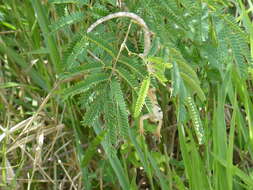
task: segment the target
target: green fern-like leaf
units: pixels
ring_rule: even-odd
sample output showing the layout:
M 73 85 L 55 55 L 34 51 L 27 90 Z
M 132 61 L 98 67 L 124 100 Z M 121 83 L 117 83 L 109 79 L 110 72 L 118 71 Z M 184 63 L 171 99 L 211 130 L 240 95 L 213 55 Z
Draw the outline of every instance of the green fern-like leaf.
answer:
M 70 43 L 69 43 L 64 51 L 62 58 L 62 62 L 65 68 L 66 68 L 67 64 L 68 64 L 67 61 L 69 56 L 71 55 L 76 44 L 82 39 L 83 35 L 84 34 L 78 33 L 76 33 L 72 38 Z
M 220 15 L 219 18 L 220 18 L 224 21 L 225 21 L 226 24 L 228 28 L 231 28 L 229 29 L 235 32 L 233 33 L 240 35 L 240 37 L 243 41 L 247 41 L 248 40 L 248 36 L 247 35 L 240 27 L 235 20 L 234 17 L 233 17 L 230 15 Z
M 168 42 L 168 38 L 173 35 L 175 40 L 176 36 L 184 35 L 184 33 L 183 32 L 189 29 L 188 24 L 184 19 L 182 10 L 179 5 L 180 3 L 176 1 L 172 0 L 172 1 L 159 0 L 157 1 L 150 1 L 150 3 L 144 3 L 144 4 L 149 11 L 151 15 L 151 16 L 146 18 L 146 20 L 150 20 L 150 24 L 149 25 L 155 26 L 154 29 L 155 33 L 157 33 L 159 37 L 160 37 L 164 44 Z
M 117 139 L 118 125 L 117 113 L 115 105 L 111 92 L 109 92 L 106 97 L 108 97 L 107 98 L 104 104 L 104 116 L 106 128 L 107 131 L 108 129 L 108 135 L 107 137 L 110 144 L 115 145 L 117 144 Z
M 172 94 L 173 96 L 177 96 L 178 94 L 182 96 L 183 94 L 181 88 L 182 90 L 182 80 L 180 74 L 179 68 L 177 63 L 175 62 L 173 62 L 173 69 L 171 70 L 172 72 Z
M 248 67 L 246 63 L 246 58 L 249 57 L 250 51 L 249 53 L 248 48 L 243 47 L 246 45 L 247 47 L 247 43 L 243 42 L 243 40 L 240 35 L 236 34 L 233 34 L 229 33 L 231 34 L 227 36 L 230 43 L 230 47 L 231 47 L 234 59 L 239 71 L 241 76 L 245 78 L 247 75 L 247 67 Z M 251 58 L 248 58 L 248 62 L 249 60 Z
M 229 63 L 233 60 L 235 63 L 238 69 L 240 76 L 244 78 L 247 76 L 247 62 L 250 63 L 251 61 L 250 51 L 248 47 L 248 36 L 238 25 L 233 17 L 228 15 L 220 15 L 220 16 L 214 18 L 216 25 L 220 25 L 220 28 L 218 29 L 217 30 L 218 48 L 219 62 L 225 63 Z M 224 65 L 220 70 L 224 69 Z
M 103 109 L 103 113 L 105 125 L 105 130 L 107 131 L 106 140 L 107 148 L 106 150 L 108 154 L 112 156 L 115 155 L 116 151 L 115 147 L 119 141 L 119 138 L 117 138 L 119 134 L 119 115 L 117 111 L 117 105 L 115 101 L 114 100 L 112 91 L 109 89 L 111 89 L 111 85 L 107 85 L 105 91 L 106 89 L 106 93 L 103 94 L 103 105 L 102 103 Z
M 84 115 L 82 122 L 82 123 L 84 126 L 88 126 L 92 125 L 95 120 L 98 116 L 101 111 L 101 106 L 103 102 L 102 101 L 101 97 L 97 97 L 93 102 L 92 100 L 92 105 L 90 106 L 89 107 Z
M 243 52 L 241 51 L 240 44 L 239 44 L 235 41 L 231 41 L 231 48 L 233 52 L 234 59 L 236 63 L 241 77 L 246 78 L 247 74 L 247 70 L 248 66 L 246 65 L 244 55 L 243 57 Z
M 104 6 L 99 4 L 96 4 L 93 9 L 94 10 L 92 10 L 94 14 L 98 15 L 99 17 L 103 16 L 102 17 L 107 15 L 110 14 L 109 10 L 106 10 L 108 9 Z M 98 20 L 98 17 L 97 18 Z
M 174 48 L 172 48 L 170 49 L 172 58 L 171 59 L 175 61 L 174 63 L 175 69 L 176 69 L 178 73 L 174 73 L 176 72 L 173 73 L 178 75 L 174 77 L 176 81 L 173 83 L 174 87 L 174 92 L 172 93 L 176 94 L 179 93 L 179 95 L 183 97 L 185 93 L 185 89 L 183 88 L 188 87 L 193 93 L 197 93 L 197 94 L 201 101 L 205 101 L 206 98 L 205 95 L 200 86 L 200 82 L 196 73 L 191 66 L 187 64 L 185 60 L 182 56 L 180 52 Z
M 171 64 L 167 62 L 161 57 L 156 57 L 152 56 L 148 58 L 148 62 L 151 62 L 152 64 L 152 68 L 156 71 L 153 73 L 156 78 L 163 84 L 168 81 L 167 80 L 167 79 L 164 74 L 166 68 L 170 69 L 172 68 L 172 64 Z
M 95 73 L 97 74 L 93 74 L 84 79 L 82 82 L 80 82 L 73 86 L 69 88 L 64 91 L 63 90 L 64 99 L 68 98 L 69 96 L 73 96 L 82 92 L 84 92 L 86 91 L 93 86 L 105 81 L 108 80 L 109 76 L 108 74 L 102 73 Z
M 117 53 L 113 48 L 113 47 L 109 45 L 109 43 L 105 41 L 106 40 L 100 38 L 97 36 L 90 34 L 89 33 L 86 37 L 87 40 L 94 43 L 105 51 L 114 58 L 116 58 Z
M 71 78 L 75 76 L 82 75 L 89 72 L 101 71 L 101 70 L 103 67 L 103 65 L 99 63 L 95 62 L 93 63 L 87 63 L 83 65 L 75 67 L 70 69 L 66 72 L 60 75 L 60 79 L 62 79 L 62 80 Z
M 111 92 L 112 92 L 114 97 L 120 108 L 121 109 L 127 113 L 127 109 L 125 101 L 123 95 L 120 85 L 120 83 L 115 79 L 114 79 L 111 84 Z
M 92 102 L 96 95 L 96 91 L 98 88 L 99 90 L 101 85 L 97 84 L 99 85 L 95 85 L 89 88 L 90 89 L 84 92 L 80 95 L 80 98 L 78 98 L 78 103 L 82 109 L 88 108 L 87 107 L 87 105 Z
M 120 109 L 118 109 L 118 115 L 119 131 L 120 133 L 123 138 L 126 139 L 128 138 L 129 122 L 128 121 L 128 114 L 124 111 Z
M 73 13 L 69 15 L 62 17 L 58 20 L 54 22 L 54 23 L 50 25 L 51 31 L 51 33 L 54 33 L 60 29 L 75 23 L 82 20 L 85 16 L 83 12 L 77 12 Z
M 150 77 L 149 77 L 145 79 L 144 79 L 141 86 L 140 91 L 139 90 L 137 101 L 135 107 L 134 116 L 135 118 L 139 116 L 140 113 L 145 102 L 145 99 L 147 95 L 150 84 Z
M 194 9 L 196 6 L 196 1 L 192 0 L 182 0 L 181 2 L 184 7 L 187 7 L 187 9 L 194 11 Z
M 129 70 L 139 77 L 142 78 L 144 78 L 148 73 L 145 67 L 139 63 L 138 62 L 136 59 L 132 58 L 132 59 L 122 56 L 118 61 L 118 64 L 126 66 Z
M 188 75 L 196 82 L 199 84 L 200 83 L 197 75 L 193 68 L 188 64 L 187 63 L 185 59 L 183 57 L 181 53 L 177 49 L 173 48 L 170 49 L 171 57 L 172 61 L 176 61 L 176 62 L 178 66 L 180 71 L 183 72 Z
M 69 69 L 75 66 L 75 59 L 77 59 L 78 55 L 79 55 L 85 51 L 89 44 L 88 41 L 87 41 L 85 36 L 83 36 L 79 41 L 78 40 L 74 46 L 73 44 L 72 50 L 68 50 L 72 52 L 70 53 L 69 54 L 69 55 L 66 60 L 66 65 L 67 63 L 66 67 Z
M 135 89 L 138 85 L 138 82 L 134 79 L 132 74 L 127 70 L 121 67 L 117 67 L 117 70 L 116 71 L 119 75 L 121 77 L 131 86 L 131 88 Z
M 127 108 L 122 91 L 120 85 L 120 84 L 117 80 L 113 80 L 111 86 L 111 93 L 113 93 L 114 98 L 119 108 L 118 115 L 119 120 L 118 120 L 120 125 L 120 129 L 119 129 L 123 137 L 128 137 L 128 131 L 129 127 L 128 118 L 128 113 Z
M 201 101 L 205 101 L 206 99 L 205 95 L 198 83 L 197 83 L 191 78 L 187 75 L 181 72 L 180 74 L 184 81 L 190 89 L 194 92 L 196 92 Z
M 199 144 L 203 144 L 205 139 L 204 131 L 201 120 L 200 121 L 200 117 L 198 111 L 194 102 L 190 96 L 189 95 L 186 99 L 186 103 L 189 110 L 189 113 L 192 120 L 196 135 L 198 139 Z

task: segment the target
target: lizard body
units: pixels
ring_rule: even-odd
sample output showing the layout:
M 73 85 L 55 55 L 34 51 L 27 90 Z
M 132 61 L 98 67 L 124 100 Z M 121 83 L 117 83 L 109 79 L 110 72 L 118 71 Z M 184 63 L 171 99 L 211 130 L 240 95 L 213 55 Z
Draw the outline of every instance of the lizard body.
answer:
M 152 112 L 144 115 L 140 117 L 139 128 L 141 134 L 144 134 L 144 129 L 143 124 L 144 120 L 148 119 L 153 123 L 159 124 L 158 125 L 155 131 L 154 135 L 158 138 L 160 139 L 161 137 L 161 129 L 163 121 L 163 113 L 157 99 L 156 93 L 156 89 L 154 88 L 150 88 L 148 91 L 148 97 L 150 98 L 152 105 Z

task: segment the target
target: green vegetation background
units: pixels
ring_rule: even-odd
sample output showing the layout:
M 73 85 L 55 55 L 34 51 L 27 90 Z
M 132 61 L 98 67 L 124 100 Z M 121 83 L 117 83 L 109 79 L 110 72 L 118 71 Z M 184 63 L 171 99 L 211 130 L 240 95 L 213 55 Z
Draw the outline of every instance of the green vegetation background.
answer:
M 253 3 L 248 0 L 49 0 L 0 0 L 0 164 L 0 189 L 114 189 L 135 190 L 139 189 L 218 190 L 253 190 L 253 120 L 252 87 L 253 27 Z M 120 11 L 132 12 L 142 17 L 152 32 L 152 46 L 146 59 L 138 55 L 143 52 L 143 33 L 139 25 L 127 18 L 117 18 L 100 25 L 90 34 L 85 33 L 89 26 L 101 17 Z M 157 139 L 153 133 L 158 125 L 144 121 L 145 135 L 139 135 L 139 121 L 141 116 L 153 109 L 145 89 L 156 88 L 156 95 L 163 114 L 162 139 Z M 151 60 L 155 71 L 151 74 L 147 71 L 146 64 Z M 125 38 L 124 50 L 120 49 Z

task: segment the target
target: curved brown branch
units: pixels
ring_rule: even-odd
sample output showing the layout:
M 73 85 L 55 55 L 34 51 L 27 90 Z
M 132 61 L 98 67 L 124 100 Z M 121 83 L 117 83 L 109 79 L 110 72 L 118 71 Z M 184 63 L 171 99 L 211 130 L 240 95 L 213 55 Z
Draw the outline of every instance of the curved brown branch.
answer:
M 89 33 L 96 27 L 100 24 L 106 21 L 110 20 L 114 18 L 123 17 L 127 17 L 133 19 L 137 24 L 141 26 L 144 32 L 144 51 L 142 55 L 142 57 L 146 57 L 150 49 L 151 45 L 151 33 L 144 20 L 139 16 L 134 13 L 128 12 L 116 12 L 118 13 L 113 13 L 101 18 L 94 23 L 87 29 L 87 33 Z

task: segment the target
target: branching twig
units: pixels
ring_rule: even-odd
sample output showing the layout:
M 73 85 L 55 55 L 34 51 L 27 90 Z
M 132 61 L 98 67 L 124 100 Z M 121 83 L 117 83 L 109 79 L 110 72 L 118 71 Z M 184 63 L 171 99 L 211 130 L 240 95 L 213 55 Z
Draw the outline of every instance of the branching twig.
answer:
M 112 68 L 113 72 L 115 71 L 116 63 L 117 63 L 121 53 L 126 46 L 126 42 L 130 31 L 131 25 L 133 23 L 130 23 L 128 27 L 128 29 L 124 39 L 120 47 L 120 49 L 118 53 L 115 61 Z

